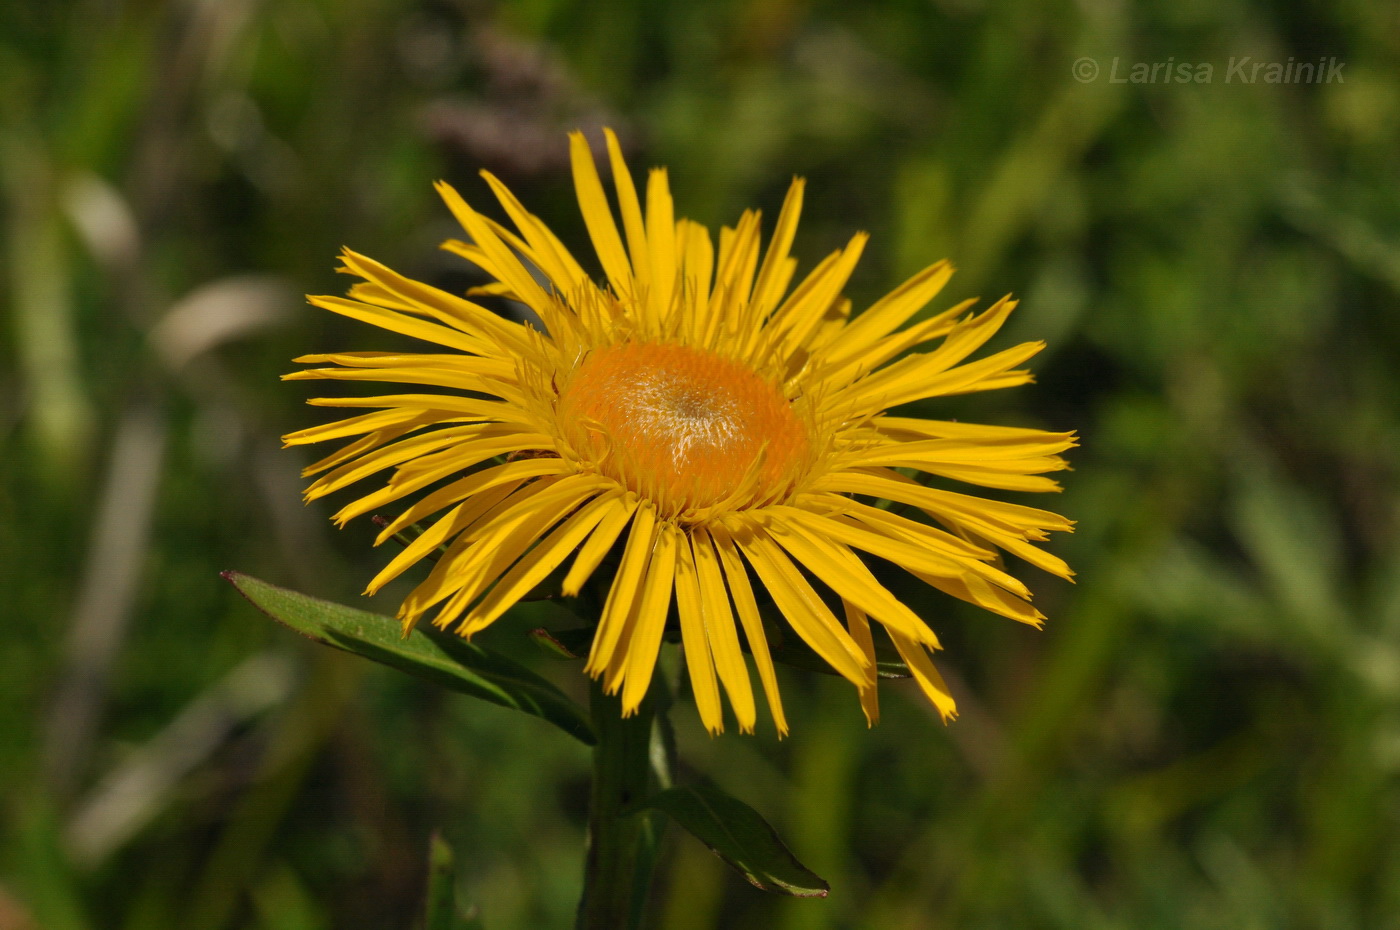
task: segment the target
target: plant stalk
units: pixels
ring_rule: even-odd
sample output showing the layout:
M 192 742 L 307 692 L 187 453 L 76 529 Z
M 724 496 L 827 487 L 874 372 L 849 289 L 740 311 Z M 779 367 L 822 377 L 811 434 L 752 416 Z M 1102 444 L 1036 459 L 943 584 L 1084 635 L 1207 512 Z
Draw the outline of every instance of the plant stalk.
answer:
M 638 930 L 642 924 L 659 833 L 653 814 L 624 812 L 628 806 L 649 796 L 658 788 L 658 775 L 664 776 L 665 763 L 652 754 L 659 703 L 666 703 L 658 691 L 664 689 L 659 668 L 652 689 L 635 714 L 624 719 L 619 698 L 604 694 L 601 683 L 590 681 L 590 707 L 597 739 L 593 752 L 593 777 L 584 888 L 576 925 L 579 930 Z

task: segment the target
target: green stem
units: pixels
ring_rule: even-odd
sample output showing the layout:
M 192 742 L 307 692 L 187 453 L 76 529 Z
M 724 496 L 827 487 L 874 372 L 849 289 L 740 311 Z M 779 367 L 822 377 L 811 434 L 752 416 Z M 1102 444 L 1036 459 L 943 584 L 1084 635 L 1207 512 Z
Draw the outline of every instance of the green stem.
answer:
M 665 750 L 653 755 L 653 741 L 659 733 L 658 703 L 665 703 L 659 668 L 652 689 L 635 714 L 624 719 L 618 697 L 605 695 L 599 682 L 590 682 L 590 705 L 597 741 L 593 753 L 593 775 L 586 868 L 576 927 L 580 930 L 634 930 L 641 926 L 659 833 L 651 814 L 623 812 L 628 806 L 656 791 L 658 777 L 665 768 Z

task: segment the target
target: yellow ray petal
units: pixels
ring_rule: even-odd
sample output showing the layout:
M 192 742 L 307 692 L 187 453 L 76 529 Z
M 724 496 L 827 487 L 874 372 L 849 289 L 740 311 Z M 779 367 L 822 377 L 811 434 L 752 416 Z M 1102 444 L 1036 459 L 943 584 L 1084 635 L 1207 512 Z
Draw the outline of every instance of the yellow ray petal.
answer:
M 282 438 L 284 446 L 288 447 L 356 436 L 382 430 L 389 431 L 403 428 L 405 432 L 446 419 L 438 412 L 419 409 L 388 409 L 351 417 L 286 434 Z
M 983 313 L 954 328 L 939 348 L 927 354 L 923 368 L 930 373 L 945 371 L 953 367 L 979 349 L 998 331 L 1018 303 L 1008 295 L 997 301 Z
M 419 317 L 432 318 L 432 314 L 422 306 L 398 296 L 380 285 L 369 281 L 358 281 L 352 285 L 345 296 L 353 300 Z M 336 272 L 353 275 L 355 272 L 345 267 L 339 267 Z
M 530 248 L 529 257 L 562 292 L 569 293 L 590 283 L 585 272 L 569 252 L 539 219 L 525 209 L 506 186 L 488 171 L 482 171 L 481 175 L 492 189 L 502 206 L 520 231 Z
M 913 571 L 912 575 L 929 585 L 954 597 L 994 613 L 1040 629 L 1046 616 L 1022 598 L 975 575 L 965 574 L 960 576 L 944 577 Z
M 1009 443 L 1040 443 L 1049 444 L 1066 441 L 1072 444 L 1077 440 L 1074 431 L 1050 431 L 1033 428 L 1000 426 L 966 422 L 890 416 L 881 416 L 872 419 L 869 425 L 882 432 L 903 437 L 960 439 L 999 445 Z
M 648 304 L 654 314 L 666 314 L 671 306 L 678 264 L 676 250 L 674 208 L 664 168 L 655 168 L 649 173 L 647 193 L 647 239 L 650 269 L 650 281 Z
M 656 513 L 650 502 L 642 501 L 637 509 L 621 562 L 608 594 L 593 641 L 585 671 L 596 678 L 608 667 L 626 625 L 629 611 L 640 587 L 655 537 Z
M 570 136 L 570 148 L 573 176 L 581 211 L 596 252 L 615 293 L 619 295 L 631 295 L 634 290 L 631 265 L 624 250 L 586 138 L 581 132 L 572 132 Z
M 333 364 L 351 367 L 393 367 L 411 364 L 419 364 L 428 365 L 438 363 L 449 366 L 462 358 L 474 358 L 454 353 L 402 353 L 375 351 L 354 351 L 350 352 L 305 354 L 292 359 L 295 364 Z
M 795 290 L 773 316 L 773 330 L 785 353 L 791 353 L 803 345 L 840 294 L 859 260 L 869 236 L 865 233 L 857 233 L 835 261 L 825 268 L 822 274 L 815 272 Z
M 773 311 L 782 295 L 782 289 L 786 283 L 784 272 L 801 213 L 805 184 L 805 179 L 795 177 L 791 183 L 778 217 L 769 246 L 759 271 L 752 299 L 758 313 L 765 317 Z
M 518 494 L 491 511 L 475 524 L 462 532 L 459 541 L 465 539 L 469 547 L 459 555 L 447 554 L 440 560 L 452 563 L 446 587 L 456 589 L 451 598 L 434 619 L 434 624 L 445 628 L 464 611 L 547 531 L 576 508 L 597 493 L 599 485 L 591 476 L 571 475 L 556 480 L 543 479 L 528 487 L 529 494 Z
M 499 455 L 529 452 L 534 453 L 531 458 L 557 457 L 553 437 L 542 433 L 529 432 L 515 424 L 495 422 L 473 423 L 481 432 L 459 446 L 448 448 L 402 463 L 388 482 L 395 486 L 431 472 L 447 478 L 452 472 L 440 472 L 443 465 L 455 466 L 464 471 L 478 463 Z
M 385 487 L 346 506 L 331 518 L 340 525 L 425 488 L 434 483 L 498 455 L 519 449 L 519 434 L 508 434 L 503 436 L 492 436 L 466 443 L 443 454 L 405 463 Z M 430 458 L 436 462 L 431 468 L 423 464 Z
M 450 582 L 456 590 L 433 619 L 434 625 L 444 629 L 450 626 L 538 540 L 572 508 L 556 506 L 551 502 L 519 507 L 514 518 L 508 521 L 495 522 L 491 532 L 469 544 L 469 548 L 455 560 Z M 586 499 L 587 491 L 573 498 L 576 505 Z M 475 630 L 458 628 L 461 635 L 470 636 Z M 472 535 L 472 530 L 463 532 L 464 537 Z
M 713 535 L 698 527 L 694 532 L 695 549 L 701 582 L 708 601 L 718 605 L 724 601 L 724 590 L 727 585 L 757 669 L 779 737 L 784 737 L 788 731 L 773 663 L 761 619 L 746 571 L 731 539 L 722 529 L 716 529 Z M 727 688 L 742 729 L 747 719 L 748 732 L 752 730 L 757 715 L 745 669 L 742 679 L 735 673 L 734 680 L 737 688 Z M 731 664 L 737 659 L 738 669 L 742 670 L 742 656 L 725 656 L 725 664 Z M 731 644 L 738 648 L 737 632 Z
M 601 674 L 604 694 L 616 694 L 621 689 L 626 672 L 630 655 L 629 651 L 638 626 L 642 610 L 641 586 L 645 585 L 645 569 L 638 589 L 627 608 L 626 616 L 621 626 L 621 631 L 618 642 L 606 667 Z M 653 546 L 657 543 L 654 537 Z M 648 554 L 648 565 L 651 556 Z
M 1009 534 L 993 531 L 985 531 L 986 538 L 993 543 L 1033 565 L 1041 569 L 1071 582 L 1075 574 L 1064 559 L 1037 547 L 1025 540 Z
M 525 349 L 523 327 L 461 297 L 403 276 L 376 261 L 346 248 L 341 256 L 347 267 L 366 279 L 379 285 L 405 301 L 411 302 L 446 324 L 480 337 L 494 346 L 517 353 Z M 507 276 L 504 280 L 516 287 L 516 281 Z M 478 241 L 478 245 L 487 248 L 486 243 Z
M 723 731 L 723 718 L 715 666 L 707 633 L 703 595 L 697 572 L 695 556 L 690 546 L 683 537 L 679 540 L 675 574 L 675 590 L 684 654 L 692 690 L 702 722 L 711 736 Z
M 947 478 L 981 486 L 1007 490 L 1039 493 L 1061 491 L 1061 486 L 1057 481 L 1038 475 L 1026 475 L 1001 472 L 973 466 L 933 465 L 918 465 L 919 469 Z
M 906 351 L 939 337 L 947 335 L 956 324 L 955 320 L 975 303 L 975 299 L 969 299 L 934 317 L 916 324 L 883 339 L 859 352 L 836 359 L 829 356 L 822 361 L 820 367 L 813 375 L 813 380 L 820 380 L 830 386 L 844 386 L 873 371 Z M 846 333 L 841 333 L 839 343 L 842 348 L 847 346 Z
M 308 501 L 320 498 L 378 472 L 419 456 L 466 440 L 481 433 L 483 428 L 480 424 L 445 428 L 406 439 L 365 454 L 353 461 L 331 471 L 307 487 L 303 495 Z
M 692 549 L 696 562 L 706 631 L 719 677 L 729 698 L 742 732 L 753 732 L 756 721 L 756 708 L 748 670 L 743 658 L 736 625 L 719 562 L 711 542 L 700 527 L 692 531 Z
M 554 507 L 561 519 L 579 505 L 582 500 L 616 487 L 613 481 L 591 474 L 569 474 L 560 478 L 527 503 L 529 508 Z M 495 532 L 498 523 L 506 523 L 516 518 L 515 509 L 527 507 L 524 502 L 515 508 L 508 508 L 472 530 L 469 537 L 475 540 L 486 538 Z
M 843 599 L 842 601 L 848 629 L 853 639 L 860 647 L 872 665 L 876 662 L 873 637 L 866 614 L 853 604 Z M 861 687 L 858 691 L 860 702 L 869 727 L 879 722 L 878 679 L 872 679 L 866 687 Z
M 632 272 L 638 291 L 647 291 L 650 281 L 650 265 L 646 229 L 641 207 L 631 173 L 624 160 L 618 140 L 611 129 L 604 130 L 616 194 L 626 234 Z
M 714 258 L 710 232 L 702 225 L 686 219 L 677 221 L 677 242 L 680 249 L 683 274 L 695 307 L 704 307 L 709 300 Z
M 574 562 L 561 585 L 562 594 L 573 597 L 578 595 L 583 585 L 596 569 L 623 531 L 638 508 L 636 496 L 629 493 L 621 497 L 609 499 L 607 512 L 589 538 L 580 548 Z
M 1072 522 L 1050 512 L 927 486 L 889 468 L 840 469 L 811 484 L 812 490 L 867 495 L 917 507 L 932 515 L 984 532 L 1005 533 L 1027 538 L 1043 536 L 1042 530 L 1073 530 Z
M 567 464 L 556 458 L 534 458 L 514 461 L 479 470 L 432 492 L 413 505 L 384 527 L 373 544 L 380 545 L 404 528 L 460 500 L 471 498 L 473 505 L 488 492 L 506 485 L 513 485 L 529 479 L 564 475 L 569 469 Z
M 635 630 L 627 646 L 625 678 L 622 689 L 622 705 L 624 717 L 634 714 L 647 694 L 669 610 L 674 580 L 679 531 L 673 524 L 665 523 L 660 527 L 641 593 Z
M 466 505 L 459 504 L 437 520 L 421 534 L 406 546 L 369 582 L 363 593 L 369 596 L 376 594 L 383 586 L 398 577 L 404 571 L 424 558 L 436 548 L 455 536 L 481 514 L 467 511 Z
M 509 285 L 499 279 L 494 264 L 484 251 L 474 245 L 458 239 L 448 239 L 441 243 L 439 248 L 463 258 L 475 265 L 490 278 L 497 279 L 468 288 L 465 292 L 466 297 L 477 297 L 481 296 L 500 297 L 524 303 L 524 298 L 516 294 Z M 351 292 L 351 296 L 359 296 L 356 289 L 360 287 L 358 284 Z
M 830 254 L 815 266 L 800 285 L 790 293 L 782 305 L 765 318 L 756 313 L 756 304 L 750 308 L 750 314 L 742 318 L 747 324 L 752 316 L 753 326 L 745 326 L 745 352 L 750 355 L 762 351 L 776 354 L 779 350 L 780 338 L 785 331 L 789 322 L 793 305 L 805 303 L 815 288 L 830 276 L 844 254 L 841 249 Z
M 521 559 L 505 574 L 462 622 L 461 633 L 468 636 L 486 627 L 540 583 L 566 558 L 593 529 L 622 492 L 613 490 L 585 504 Z
M 376 353 L 360 352 L 310 355 L 301 356 L 293 361 L 303 364 L 331 363 L 344 368 L 318 368 L 295 372 L 283 376 L 283 380 L 303 380 L 324 377 L 334 377 L 336 373 L 363 372 L 365 377 L 372 378 L 379 372 L 390 372 L 404 370 L 422 370 L 469 373 L 474 376 L 513 381 L 520 365 L 518 359 L 492 358 L 454 353 Z
M 938 711 L 945 724 L 957 716 L 956 705 L 943 678 L 936 668 L 922 645 L 916 643 L 891 629 L 889 633 L 898 651 L 908 666 L 922 692 L 928 697 Z
M 500 353 L 500 348 L 484 338 L 442 325 L 411 317 L 397 311 L 351 299 L 325 295 L 307 297 L 309 303 L 338 314 L 394 332 L 479 355 L 494 355 Z
M 927 398 L 989 390 L 1030 382 L 1032 378 L 1028 372 L 1012 372 L 1008 370 L 1035 355 L 1045 347 L 1044 342 L 1036 341 L 1016 346 L 984 359 L 935 374 L 921 368 L 924 357 L 912 356 L 883 370 L 871 379 L 857 383 L 853 388 L 856 409 L 881 410 Z M 882 374 L 896 369 L 898 375 L 885 379 Z M 901 366 L 910 361 L 917 363 L 906 368 Z
M 736 537 L 736 541 L 796 633 L 838 672 L 858 686 L 862 686 L 874 673 L 860 649 L 821 599 L 778 547 L 761 531 L 757 530 Z
M 900 378 L 907 371 L 917 371 L 922 377 L 930 377 L 948 371 L 983 345 L 996 334 L 1017 303 L 1008 297 L 1004 297 L 981 314 L 962 321 L 953 326 L 944 342 L 935 350 L 910 357 L 900 364 L 880 372 L 868 380 L 871 385 Z M 953 310 L 942 315 L 946 318 L 953 316 Z
M 873 527 L 858 525 L 846 517 L 817 515 L 795 508 L 785 508 L 784 511 L 816 533 L 869 553 L 906 568 L 939 576 L 956 577 L 971 570 L 992 571 L 969 559 L 961 559 L 954 555 L 932 551 L 903 538 L 887 535 Z
M 722 289 L 726 303 L 719 306 L 711 305 L 711 312 L 727 313 L 735 331 L 746 335 L 757 327 L 758 316 L 753 312 L 750 299 L 754 272 L 757 266 L 760 213 L 750 210 L 744 212 L 734 230 L 722 229 L 715 289 L 717 296 Z M 749 312 L 742 317 L 725 308 L 750 308 Z
M 921 552 L 934 547 L 950 534 L 873 507 L 857 504 L 846 512 L 833 515 L 832 520 L 848 528 L 873 531 L 884 538 L 904 543 Z M 957 578 L 971 576 L 980 578 L 1013 592 L 1021 597 L 1030 598 L 1030 591 L 1024 584 L 995 565 L 967 556 L 954 554 L 949 557 L 954 570 L 950 573 L 898 562 L 902 567 L 913 572 L 927 571 L 931 574 Z M 990 561 L 997 556 L 990 550 L 983 550 Z
M 943 530 L 913 521 L 881 509 L 837 495 L 823 493 L 801 495 L 797 500 L 807 505 L 806 509 L 815 517 L 818 513 L 837 518 L 855 517 L 867 522 L 894 526 L 934 554 L 946 556 L 955 560 L 991 560 L 995 554 L 992 550 L 978 546 Z M 809 515 L 805 512 L 792 514 L 799 520 Z M 776 507 L 771 513 L 778 513 Z
M 1073 532 L 1075 522 L 1053 512 L 1012 503 L 939 489 L 927 488 L 931 493 L 932 507 L 940 511 L 973 515 L 989 521 L 1010 531 L 1022 531 L 1043 530 Z
M 514 372 L 500 376 L 483 371 L 473 372 L 466 368 L 454 369 L 436 366 L 369 369 L 365 368 L 330 368 L 308 369 L 283 375 L 282 380 L 292 381 L 305 380 L 326 380 L 360 382 L 370 381 L 397 384 L 414 384 L 491 394 L 523 407 L 525 401 L 518 385 L 514 383 Z
M 411 366 L 361 366 L 342 368 L 306 368 L 281 375 L 282 381 L 383 381 L 387 384 L 427 384 L 442 388 L 451 388 L 496 394 L 496 388 L 515 387 L 515 366 L 507 361 L 476 356 L 457 356 L 464 364 L 415 364 Z
M 495 400 L 451 394 L 403 394 L 363 397 L 310 398 L 306 402 L 310 406 L 341 407 L 398 408 L 436 411 L 448 416 L 463 416 L 481 419 L 489 419 L 499 416 L 518 416 L 518 408 Z
M 890 462 L 922 460 L 944 464 L 966 464 L 1008 471 L 1037 470 L 1042 471 L 1059 469 L 1065 464 L 1056 453 L 1074 445 L 1074 440 L 980 442 L 948 438 L 895 441 L 869 445 L 853 451 L 848 458 L 851 463 L 859 466 L 886 465 Z
M 864 351 L 899 328 L 938 294 L 956 271 L 950 262 L 943 260 L 923 269 L 874 304 L 854 320 L 848 327 L 832 361 Z
M 389 430 L 380 430 L 360 437 L 327 456 L 301 469 L 300 474 L 304 479 L 345 463 L 386 443 L 405 435 L 411 431 L 410 427 L 402 426 Z
M 438 414 L 416 411 L 417 415 L 408 420 L 389 427 L 372 431 L 349 443 L 330 455 L 302 469 L 301 477 L 309 477 L 330 469 L 423 427 L 438 422 Z M 369 413 L 370 418 L 378 415 Z M 287 447 L 296 444 L 288 442 Z M 341 425 L 347 421 L 338 421 Z
M 493 273 L 529 306 L 538 310 L 549 307 L 550 303 L 543 290 L 530 273 L 492 227 L 450 185 L 440 181 L 435 185 L 440 195 L 476 245 L 489 259 Z M 463 299 L 461 303 L 480 310 L 484 314 L 490 313 Z
M 398 614 L 406 629 L 411 629 L 426 611 L 461 590 L 464 576 L 468 575 L 482 557 L 492 553 L 491 547 L 474 543 L 464 531 L 459 533 L 425 579 L 405 599 L 401 605 Z M 521 511 L 519 504 L 537 496 L 557 482 L 547 478 L 526 483 L 512 491 L 497 504 L 478 517 L 475 525 L 480 525 L 480 520 L 491 519 L 507 508 L 512 508 L 521 517 L 532 515 L 530 511 Z M 498 529 L 502 534 L 519 528 L 520 521 L 509 524 L 498 524 Z
M 973 531 L 995 544 L 1046 570 L 1065 578 L 1071 577 L 1073 573 L 1062 559 L 1030 545 L 1026 540 L 1027 530 L 1040 528 L 1035 525 L 1012 526 L 976 506 L 981 499 L 927 487 L 891 471 L 890 477 L 847 471 L 838 472 L 824 478 L 816 487 L 827 490 L 866 494 L 919 507 L 931 516 Z M 1068 529 L 1064 519 L 1040 510 L 1055 521 L 1056 528 Z
M 800 525 L 782 520 L 771 520 L 767 525 L 768 533 L 789 553 L 845 600 L 853 602 L 863 611 L 874 615 L 882 624 L 898 627 L 908 635 L 935 648 L 940 647 L 937 638 L 920 617 L 895 597 L 845 545 L 812 533 Z

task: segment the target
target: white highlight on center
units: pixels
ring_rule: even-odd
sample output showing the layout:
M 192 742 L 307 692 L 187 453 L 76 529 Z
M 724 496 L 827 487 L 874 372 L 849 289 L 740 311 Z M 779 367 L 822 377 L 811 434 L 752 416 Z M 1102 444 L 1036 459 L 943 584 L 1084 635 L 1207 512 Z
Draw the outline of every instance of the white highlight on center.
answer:
M 692 447 L 722 450 L 742 436 L 742 412 L 734 398 L 724 393 L 701 391 L 691 379 L 664 372 L 656 373 L 630 380 L 628 390 L 622 393 L 623 413 L 649 441 L 669 447 L 677 468 L 687 463 Z

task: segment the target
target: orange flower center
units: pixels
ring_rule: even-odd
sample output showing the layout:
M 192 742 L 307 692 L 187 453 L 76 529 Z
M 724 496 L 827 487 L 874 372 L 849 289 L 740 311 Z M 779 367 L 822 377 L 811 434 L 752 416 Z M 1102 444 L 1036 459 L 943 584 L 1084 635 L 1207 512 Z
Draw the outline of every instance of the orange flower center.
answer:
M 749 367 L 704 350 L 673 344 L 623 343 L 592 351 L 576 368 L 561 391 L 556 409 L 562 435 L 582 457 L 592 459 L 599 470 L 652 501 L 671 516 L 728 500 L 734 508 L 759 505 L 780 497 L 803 472 L 809 453 L 808 430 L 780 390 Z

